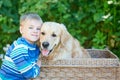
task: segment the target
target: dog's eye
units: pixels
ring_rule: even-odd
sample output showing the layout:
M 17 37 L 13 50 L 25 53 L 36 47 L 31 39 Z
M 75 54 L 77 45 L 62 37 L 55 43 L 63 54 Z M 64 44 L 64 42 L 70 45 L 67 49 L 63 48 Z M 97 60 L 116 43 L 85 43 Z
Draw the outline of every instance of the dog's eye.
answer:
M 54 37 L 58 36 L 56 34 L 52 34 L 53 38 Z
M 45 35 L 45 33 L 43 32 L 40 33 L 43 35 Z

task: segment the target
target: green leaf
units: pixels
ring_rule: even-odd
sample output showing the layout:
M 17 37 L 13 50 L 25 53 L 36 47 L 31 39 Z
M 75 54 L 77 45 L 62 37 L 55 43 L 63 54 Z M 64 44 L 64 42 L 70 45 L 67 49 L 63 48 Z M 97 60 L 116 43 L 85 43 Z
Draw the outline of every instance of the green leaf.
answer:
M 105 14 L 102 12 L 98 12 L 100 13 L 95 13 L 93 18 L 95 22 L 99 22 L 103 20 L 102 16 Z
M 7 7 L 12 7 L 12 5 L 11 0 L 3 0 L 3 5 Z

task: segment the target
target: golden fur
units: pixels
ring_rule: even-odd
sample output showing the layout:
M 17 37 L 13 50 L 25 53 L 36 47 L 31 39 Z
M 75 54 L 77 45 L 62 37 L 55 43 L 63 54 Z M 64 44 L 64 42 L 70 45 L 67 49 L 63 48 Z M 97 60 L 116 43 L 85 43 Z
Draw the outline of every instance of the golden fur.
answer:
M 62 59 L 75 58 L 89 58 L 90 56 L 86 50 L 82 47 L 80 45 L 77 39 L 73 38 L 67 30 L 65 26 L 62 24 L 54 22 L 44 22 L 41 29 L 40 42 L 39 40 L 40 44 L 40 47 L 42 55 L 42 56 L 46 56 L 43 58 L 46 58 L 48 60 L 58 60 Z

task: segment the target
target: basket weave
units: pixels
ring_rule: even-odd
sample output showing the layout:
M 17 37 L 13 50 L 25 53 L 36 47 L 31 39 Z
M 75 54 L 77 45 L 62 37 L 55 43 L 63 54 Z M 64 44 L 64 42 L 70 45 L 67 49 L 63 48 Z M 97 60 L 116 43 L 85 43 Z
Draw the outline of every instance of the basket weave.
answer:
M 88 49 L 88 51 L 92 58 L 73 59 L 62 60 L 54 61 L 42 61 L 41 73 L 39 77 L 33 80 L 120 80 L 120 63 L 118 57 L 111 52 L 112 51 L 106 50 L 102 50 Z

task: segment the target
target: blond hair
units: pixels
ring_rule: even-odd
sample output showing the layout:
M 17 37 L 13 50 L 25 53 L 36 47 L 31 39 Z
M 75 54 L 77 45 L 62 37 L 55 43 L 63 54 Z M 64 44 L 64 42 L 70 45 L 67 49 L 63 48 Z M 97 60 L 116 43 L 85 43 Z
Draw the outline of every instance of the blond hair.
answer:
M 34 13 L 27 13 L 23 15 L 20 17 L 20 24 L 21 24 L 27 20 L 35 19 L 36 20 L 40 21 L 42 25 L 43 22 L 41 18 L 38 14 Z

